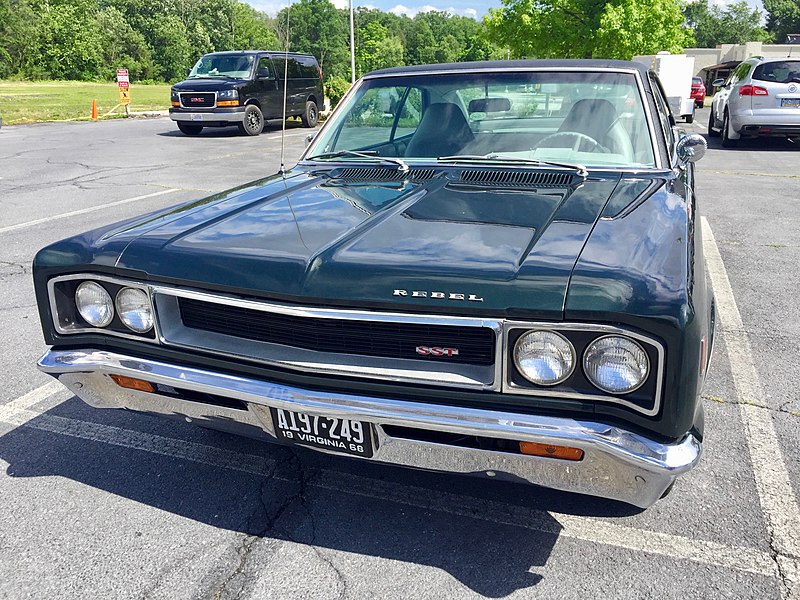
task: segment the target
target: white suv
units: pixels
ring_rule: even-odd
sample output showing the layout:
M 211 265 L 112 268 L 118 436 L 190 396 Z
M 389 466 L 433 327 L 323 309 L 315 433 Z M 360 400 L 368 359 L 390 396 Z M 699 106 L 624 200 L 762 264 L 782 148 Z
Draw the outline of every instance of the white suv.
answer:
M 713 86 L 722 88 L 714 95 L 708 126 L 708 135 L 713 136 L 722 135 L 722 146 L 734 147 L 741 138 L 778 137 L 800 138 L 800 58 L 773 58 L 751 57 L 738 65 L 726 80 L 719 79 L 714 81 Z

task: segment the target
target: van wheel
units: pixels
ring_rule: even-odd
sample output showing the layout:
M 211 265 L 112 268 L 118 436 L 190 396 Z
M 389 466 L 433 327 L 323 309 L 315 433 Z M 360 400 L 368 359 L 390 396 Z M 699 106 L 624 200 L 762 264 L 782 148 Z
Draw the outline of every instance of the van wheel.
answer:
M 724 115 L 722 127 L 722 146 L 726 148 L 734 148 L 738 146 L 739 139 L 732 139 L 729 137 L 730 123 L 728 112 L 726 111 Z
M 248 105 L 245 110 L 243 123 L 237 124 L 241 132 L 249 136 L 256 136 L 260 134 L 264 127 L 264 119 L 261 111 L 256 105 Z
M 184 122 L 178 121 L 177 124 L 180 131 L 186 135 L 193 136 L 200 134 L 204 126 L 189 124 Z
M 311 128 L 317 125 L 319 116 L 318 112 L 318 108 L 315 102 L 309 100 L 306 104 L 305 112 L 301 116 L 301 120 L 304 127 Z

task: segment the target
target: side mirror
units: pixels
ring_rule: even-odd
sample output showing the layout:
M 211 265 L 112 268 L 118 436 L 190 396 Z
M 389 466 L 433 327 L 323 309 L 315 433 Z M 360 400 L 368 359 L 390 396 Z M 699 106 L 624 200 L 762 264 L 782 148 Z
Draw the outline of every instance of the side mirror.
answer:
M 315 133 L 313 134 L 308 134 L 305 139 L 305 147 L 307 148 L 311 143 L 315 137 L 316 134 Z
M 186 76 L 188 77 L 191 73 L 192 69 L 190 68 L 188 68 L 186 72 Z
M 712 84 L 713 87 L 719 87 L 723 86 L 725 80 L 722 78 L 718 78 L 713 81 Z
M 692 133 L 684 136 L 677 142 L 676 153 L 678 158 L 682 165 L 689 163 L 694 163 L 700 160 L 705 154 L 707 150 L 707 141 L 701 134 Z
M 271 74 L 269 69 L 267 68 L 261 68 L 258 72 L 257 77 L 260 79 L 264 79 L 269 80 L 274 79 Z

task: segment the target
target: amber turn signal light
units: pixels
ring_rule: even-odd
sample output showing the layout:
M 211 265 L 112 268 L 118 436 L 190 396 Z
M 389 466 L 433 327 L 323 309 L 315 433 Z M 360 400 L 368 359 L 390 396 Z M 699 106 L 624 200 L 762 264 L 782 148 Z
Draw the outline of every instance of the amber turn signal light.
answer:
M 565 460 L 578 461 L 583 459 L 584 451 L 578 448 L 531 442 L 525 442 L 519 442 L 521 454 L 556 458 Z
M 111 375 L 111 378 L 121 387 L 134 390 L 151 393 L 155 391 L 154 385 L 146 381 L 134 378 L 117 375 Z
M 171 106 L 176 107 L 180 107 L 180 103 L 177 101 L 171 101 Z
M 218 101 L 217 103 L 217 107 L 226 107 L 239 106 L 239 101 L 237 100 L 231 100 L 227 101 Z

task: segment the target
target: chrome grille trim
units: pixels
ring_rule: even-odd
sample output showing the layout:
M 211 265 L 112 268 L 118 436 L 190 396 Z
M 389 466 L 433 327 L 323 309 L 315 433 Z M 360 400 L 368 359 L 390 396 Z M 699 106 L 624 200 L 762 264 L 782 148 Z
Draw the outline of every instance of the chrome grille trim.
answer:
M 211 352 L 291 370 L 317 374 L 374 379 L 395 382 L 424 384 L 475 390 L 499 391 L 501 386 L 502 366 L 502 321 L 490 319 L 368 311 L 359 311 L 291 306 L 264 301 L 247 300 L 230 296 L 153 285 L 151 291 L 159 324 L 160 341 L 163 345 Z M 490 365 L 476 365 L 334 353 L 316 352 L 265 342 L 255 341 L 202 330 L 193 330 L 183 325 L 177 298 L 185 298 L 260 311 L 300 317 L 331 319 L 489 328 L 495 333 L 494 363 Z

